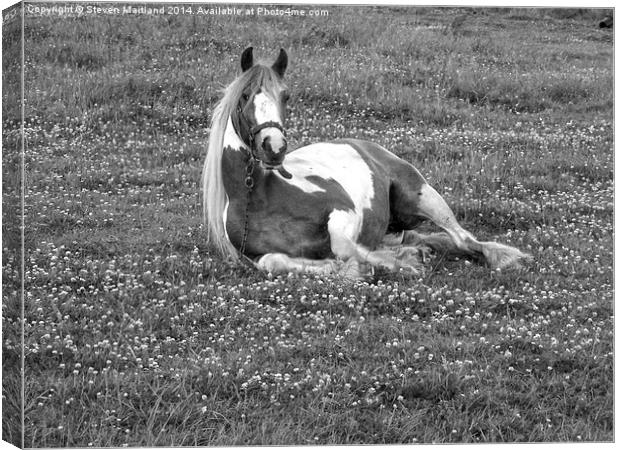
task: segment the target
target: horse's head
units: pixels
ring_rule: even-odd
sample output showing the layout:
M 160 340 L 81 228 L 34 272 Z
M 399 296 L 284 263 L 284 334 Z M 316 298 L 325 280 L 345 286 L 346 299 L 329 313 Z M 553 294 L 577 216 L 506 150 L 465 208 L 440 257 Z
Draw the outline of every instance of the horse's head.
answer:
M 241 138 L 250 149 L 253 157 L 262 162 L 265 167 L 269 169 L 281 168 L 287 149 L 284 127 L 284 120 L 286 113 L 286 103 L 288 99 L 288 93 L 283 78 L 288 59 L 285 51 L 281 49 L 278 58 L 270 67 L 260 64 L 254 64 L 252 47 L 248 47 L 241 55 L 242 80 L 244 80 L 236 109 L 232 116 L 233 125 Z

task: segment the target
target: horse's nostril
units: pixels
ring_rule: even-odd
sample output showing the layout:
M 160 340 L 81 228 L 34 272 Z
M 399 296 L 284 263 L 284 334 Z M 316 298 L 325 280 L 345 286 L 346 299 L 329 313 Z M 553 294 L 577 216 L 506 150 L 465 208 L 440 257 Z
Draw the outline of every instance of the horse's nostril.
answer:
M 264 151 L 271 151 L 271 147 L 269 143 L 270 137 L 266 137 L 263 141 L 262 143 L 262 147 Z

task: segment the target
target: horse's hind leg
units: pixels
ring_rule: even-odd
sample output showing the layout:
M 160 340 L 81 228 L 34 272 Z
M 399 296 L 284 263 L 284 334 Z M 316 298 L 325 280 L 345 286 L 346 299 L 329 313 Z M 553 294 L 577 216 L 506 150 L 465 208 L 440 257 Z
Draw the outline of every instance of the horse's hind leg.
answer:
M 409 230 L 405 231 L 403 238 L 403 244 L 412 243 L 427 245 L 435 250 L 452 254 L 466 254 L 479 257 L 483 257 L 491 268 L 502 268 L 512 266 L 518 266 L 521 260 L 530 257 L 516 248 L 493 242 L 480 242 L 469 232 L 461 227 L 450 208 L 442 197 L 428 184 L 424 183 L 417 190 L 406 195 L 410 200 L 409 206 L 414 209 L 410 213 L 429 219 L 437 225 L 444 229 L 446 233 L 436 233 L 426 236 Z

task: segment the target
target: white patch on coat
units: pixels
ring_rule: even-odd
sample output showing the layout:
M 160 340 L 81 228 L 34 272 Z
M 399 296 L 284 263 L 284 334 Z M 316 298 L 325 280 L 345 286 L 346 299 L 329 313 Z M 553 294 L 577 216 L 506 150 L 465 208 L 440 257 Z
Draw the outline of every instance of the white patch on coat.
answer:
M 361 231 L 363 216 L 353 211 L 336 210 L 330 213 L 328 221 L 328 231 L 330 236 L 332 252 L 338 257 L 342 259 L 347 259 L 357 255 L 357 246 L 355 243 Z
M 320 143 L 303 147 L 288 154 L 283 163 L 284 168 L 291 173 L 292 178 L 284 180 L 308 193 L 325 192 L 323 188 L 313 182 L 310 177 L 317 177 L 336 181 L 341 186 L 353 202 L 353 210 L 335 210 L 330 214 L 328 222 L 328 231 L 332 240 L 332 250 L 338 257 L 347 258 L 357 252 L 355 244 L 362 230 L 364 210 L 371 208 L 374 196 L 373 175 L 369 167 L 359 153 L 351 146 L 347 144 Z
M 308 193 L 324 192 L 323 188 L 307 178 L 313 176 L 325 179 L 332 179 L 342 186 L 353 202 L 356 213 L 361 216 L 364 209 L 369 208 L 374 197 L 373 175 L 369 167 L 358 152 L 351 146 L 347 144 L 319 143 L 303 147 L 288 154 L 284 160 L 283 165 L 286 170 L 292 174 L 292 178 L 285 181 Z
M 229 147 L 234 150 L 248 149 L 246 145 L 241 139 L 236 132 L 233 125 L 230 116 L 228 120 L 224 135 L 223 148 Z
M 277 103 L 264 93 L 261 92 L 254 96 L 254 114 L 257 126 L 267 122 L 276 122 L 282 125 L 279 107 Z M 262 142 L 269 136 L 273 152 L 277 154 L 280 150 L 285 148 L 284 143 L 284 135 L 280 129 L 273 127 L 269 127 L 260 131 L 256 137 L 257 142 Z

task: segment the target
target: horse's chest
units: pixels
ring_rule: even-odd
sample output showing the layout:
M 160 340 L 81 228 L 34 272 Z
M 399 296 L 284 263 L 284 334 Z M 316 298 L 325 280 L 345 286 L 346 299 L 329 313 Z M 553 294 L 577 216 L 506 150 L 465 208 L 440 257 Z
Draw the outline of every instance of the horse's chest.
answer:
M 278 194 L 267 189 L 257 190 L 248 196 L 231 200 L 227 209 L 226 228 L 230 241 L 238 248 L 244 245 L 246 254 L 253 256 L 274 252 L 280 252 L 295 256 L 310 258 L 325 258 L 331 254 L 330 240 L 327 228 L 328 214 L 336 208 L 347 208 L 346 201 L 337 196 L 317 195 L 309 195 L 295 189 L 281 190 Z

